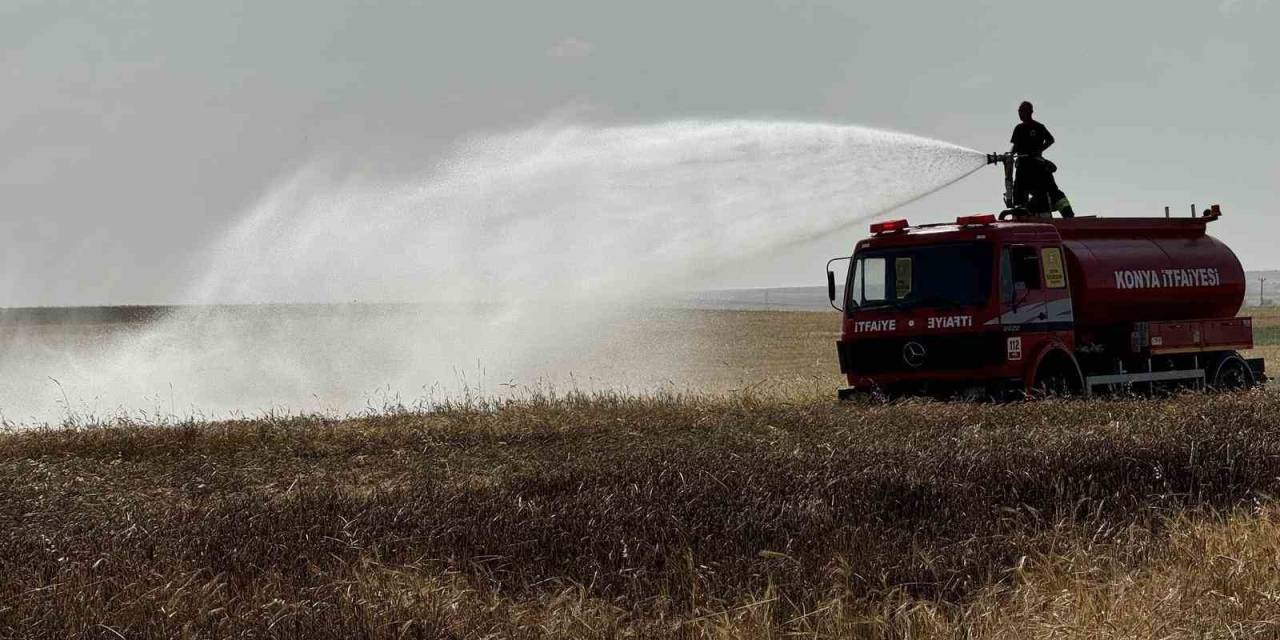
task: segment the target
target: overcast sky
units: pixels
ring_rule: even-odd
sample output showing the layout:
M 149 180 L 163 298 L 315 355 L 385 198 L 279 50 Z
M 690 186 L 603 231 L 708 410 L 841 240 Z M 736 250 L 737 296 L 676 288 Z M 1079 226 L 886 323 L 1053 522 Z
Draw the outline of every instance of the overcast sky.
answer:
M 1245 0 L 1190 2 L 712 2 L 288 2 L 112 2 L 4 0 L 0 11 L 0 210 L 0 306 L 172 302 L 192 276 L 199 253 L 280 178 L 319 156 L 387 177 L 420 173 L 462 136 L 525 126 L 568 113 L 592 123 L 642 123 L 683 118 L 757 117 L 872 125 L 929 136 L 986 151 L 1005 150 L 1019 100 L 1031 99 L 1059 142 L 1048 155 L 1061 167 L 1057 178 L 1081 214 L 1154 215 L 1167 204 L 1184 215 L 1190 203 L 1221 203 L 1227 216 L 1213 227 L 1251 269 L 1276 268 L 1280 181 L 1280 71 L 1280 2 Z M 856 237 L 834 237 L 727 272 L 717 283 L 734 286 L 820 284 L 826 257 L 848 251 Z M 912 220 L 936 220 L 1000 207 L 1001 177 L 994 167 L 905 209 Z

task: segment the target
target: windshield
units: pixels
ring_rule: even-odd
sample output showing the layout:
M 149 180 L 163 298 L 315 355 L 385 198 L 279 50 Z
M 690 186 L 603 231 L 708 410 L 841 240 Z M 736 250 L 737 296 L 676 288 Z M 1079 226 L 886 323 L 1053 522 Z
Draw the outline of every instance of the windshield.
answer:
M 860 309 L 891 308 L 979 306 L 985 304 L 990 294 L 993 255 L 989 243 L 964 243 L 957 244 L 869 250 L 856 254 L 852 260 L 846 290 L 846 308 L 850 314 Z

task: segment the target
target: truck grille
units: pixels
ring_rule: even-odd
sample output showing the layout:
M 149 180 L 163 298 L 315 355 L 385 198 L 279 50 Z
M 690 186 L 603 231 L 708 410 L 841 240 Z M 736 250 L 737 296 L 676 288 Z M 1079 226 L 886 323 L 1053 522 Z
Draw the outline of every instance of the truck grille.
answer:
M 837 343 L 842 373 L 851 373 L 859 375 L 977 369 L 1001 363 L 1005 360 L 1005 339 L 1001 332 L 963 335 L 918 336 L 864 339 Z

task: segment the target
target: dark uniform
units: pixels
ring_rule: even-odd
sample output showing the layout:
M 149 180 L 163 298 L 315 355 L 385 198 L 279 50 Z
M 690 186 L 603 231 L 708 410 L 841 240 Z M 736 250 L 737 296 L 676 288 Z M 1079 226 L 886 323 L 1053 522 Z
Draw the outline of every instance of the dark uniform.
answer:
M 1017 124 L 1010 139 L 1013 145 L 1012 152 L 1019 155 L 1029 155 L 1040 156 L 1043 151 L 1056 141 L 1044 125 L 1034 120 Z
M 1014 189 L 1018 202 L 1032 213 L 1046 214 L 1051 211 L 1059 211 L 1063 217 L 1074 217 L 1074 213 L 1066 196 L 1057 186 L 1053 176 L 1056 167 L 1041 156 L 1042 152 L 1056 141 L 1048 129 L 1037 121 L 1029 119 L 1016 125 L 1011 137 L 1012 151 L 1018 157 Z

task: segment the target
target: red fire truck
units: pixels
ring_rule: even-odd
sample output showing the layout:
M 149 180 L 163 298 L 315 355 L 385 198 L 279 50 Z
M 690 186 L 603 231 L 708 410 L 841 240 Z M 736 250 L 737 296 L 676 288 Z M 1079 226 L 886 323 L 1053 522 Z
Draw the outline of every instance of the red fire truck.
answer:
M 1039 393 L 1090 394 L 1102 391 L 1142 391 L 1164 387 L 1244 388 L 1264 381 L 1264 362 L 1239 355 L 1254 345 L 1251 319 L 1237 316 L 1245 295 L 1245 275 L 1239 260 L 1225 244 L 1206 234 L 1206 226 L 1221 216 L 1218 206 L 1192 218 L 1027 218 L 1005 222 L 992 215 L 961 216 L 953 223 L 912 226 L 904 219 L 872 224 L 870 237 L 857 243 L 853 255 L 828 262 L 828 294 L 844 319 L 838 349 L 840 367 L 850 386 L 839 393 L 842 399 L 860 392 L 957 397 L 997 397 Z M 849 260 L 842 305 L 838 305 L 832 261 Z

